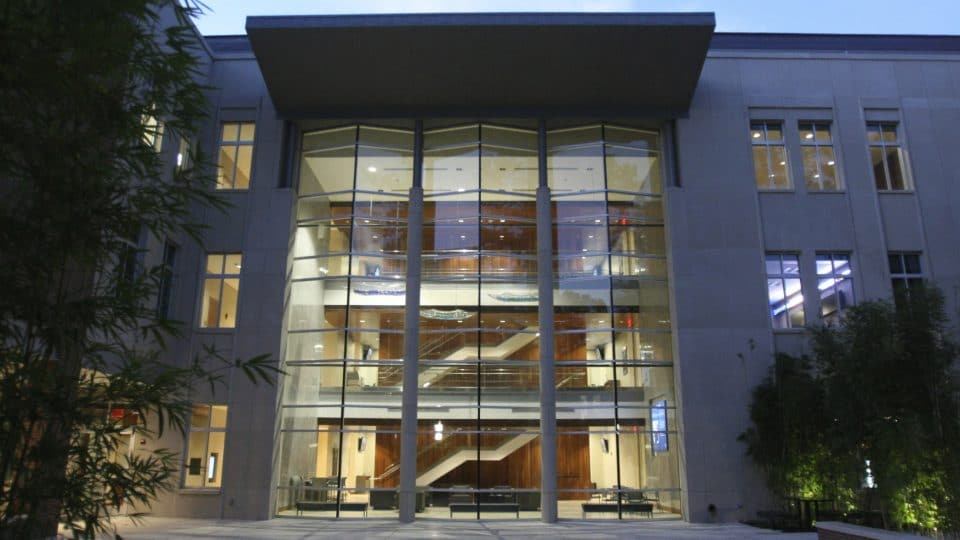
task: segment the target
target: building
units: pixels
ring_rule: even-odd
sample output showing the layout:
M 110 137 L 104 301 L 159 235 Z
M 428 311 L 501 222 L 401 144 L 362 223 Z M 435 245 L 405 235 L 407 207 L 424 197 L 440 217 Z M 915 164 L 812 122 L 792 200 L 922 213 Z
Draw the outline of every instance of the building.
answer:
M 187 441 L 169 433 L 159 444 L 185 450 L 182 489 L 163 497 L 152 510 L 161 515 L 258 519 L 287 515 L 416 518 L 621 518 L 744 519 L 766 504 L 767 493 L 736 437 L 745 429 L 751 389 L 765 376 L 775 351 L 799 352 L 807 345 L 802 326 L 832 319 L 858 300 L 887 297 L 918 279 L 931 279 L 947 292 L 950 313 L 957 309 L 960 152 L 960 37 L 751 34 L 715 34 L 713 14 L 496 14 L 248 18 L 246 36 L 207 37 L 212 122 L 197 142 L 220 156 L 219 186 L 233 208 L 206 216 L 210 228 L 204 248 L 170 238 L 165 259 L 177 276 L 167 304 L 173 317 L 191 322 L 193 331 L 169 353 L 186 359 L 210 344 L 237 356 L 272 353 L 286 372 L 278 388 L 252 385 L 235 373 L 224 393 L 199 396 Z M 182 143 L 166 140 L 163 149 L 173 159 Z

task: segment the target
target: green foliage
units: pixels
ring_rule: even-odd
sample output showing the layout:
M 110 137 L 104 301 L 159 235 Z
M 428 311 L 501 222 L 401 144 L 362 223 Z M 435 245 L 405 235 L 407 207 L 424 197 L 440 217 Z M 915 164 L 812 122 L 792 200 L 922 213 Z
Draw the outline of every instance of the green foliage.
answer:
M 870 490 L 895 526 L 923 532 L 960 531 L 958 504 L 960 497 L 960 426 L 958 392 L 953 366 L 959 349 L 948 337 L 942 295 L 937 289 L 925 288 L 897 298 L 896 305 L 881 301 L 866 302 L 849 309 L 839 326 L 812 328 L 813 361 L 778 355 L 770 376 L 754 392 L 751 408 L 752 427 L 741 436 L 752 459 L 766 471 L 771 491 L 782 496 L 825 497 L 833 499 L 841 510 L 869 510 L 864 488 L 865 460 L 870 460 L 877 487 Z
M 823 406 L 823 389 L 812 373 L 809 358 L 795 358 L 788 355 L 778 354 L 767 378 L 754 390 L 750 413 L 752 426 L 739 438 L 747 444 L 747 452 L 766 474 L 769 485 L 775 492 L 792 497 L 823 497 L 829 488 L 819 477 L 809 473 L 820 469 L 827 458 L 821 426 L 826 422 Z
M 155 438 L 168 429 L 182 430 L 188 418 L 191 393 L 197 384 L 214 389 L 231 370 L 240 370 L 252 381 L 270 381 L 277 369 L 267 356 L 235 361 L 209 349 L 196 359 L 171 366 L 161 360 L 167 343 L 178 336 L 178 323 L 160 318 L 154 307 L 163 269 L 136 267 L 140 255 L 131 239 L 144 229 L 157 239 L 199 240 L 204 228 L 194 217 L 207 208 L 223 208 L 224 202 L 215 195 L 213 166 L 197 153 L 187 161 L 195 166 L 174 171 L 147 140 L 160 134 L 153 119 L 161 119 L 167 143 L 195 135 L 203 120 L 206 104 L 201 44 L 189 20 L 199 11 L 196 3 L 170 0 L 91 1 L 51 0 L 43 1 L 5 1 L 0 8 L 0 32 L 4 37 L 0 65 L 0 234 L 0 496 L 0 538 L 37 538 L 55 535 L 58 520 L 68 523 L 76 536 L 91 537 L 110 528 L 110 513 L 125 503 L 147 505 L 179 478 L 179 455 L 164 449 L 128 457 L 117 451 L 124 437 Z M 125 418 L 110 418 L 113 409 L 125 410 Z

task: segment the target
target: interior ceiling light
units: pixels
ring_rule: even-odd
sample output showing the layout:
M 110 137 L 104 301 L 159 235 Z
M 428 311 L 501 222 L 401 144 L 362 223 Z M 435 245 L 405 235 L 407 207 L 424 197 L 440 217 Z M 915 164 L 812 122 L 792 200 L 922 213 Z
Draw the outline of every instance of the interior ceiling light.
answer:
M 368 172 L 374 173 L 377 172 L 377 168 L 374 166 L 370 166 L 367 168 Z
M 756 132 L 754 132 L 752 136 L 756 139 L 759 138 L 760 138 L 760 133 Z
M 813 137 L 814 137 L 812 133 L 809 133 L 805 135 L 805 139 L 810 140 L 808 139 L 813 139 Z
M 835 161 L 831 160 L 827 162 L 828 167 L 829 166 L 831 166 L 835 165 Z

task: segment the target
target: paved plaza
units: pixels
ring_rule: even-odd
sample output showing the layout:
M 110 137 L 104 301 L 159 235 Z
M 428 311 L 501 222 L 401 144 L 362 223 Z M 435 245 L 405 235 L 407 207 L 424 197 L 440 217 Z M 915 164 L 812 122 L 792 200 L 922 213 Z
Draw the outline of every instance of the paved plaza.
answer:
M 124 540 L 134 539 L 165 540 L 191 540 L 212 538 L 292 540 L 375 538 L 404 539 L 432 538 L 437 539 L 501 539 L 560 538 L 597 540 L 620 539 L 674 539 L 695 540 L 706 539 L 727 540 L 776 538 L 798 540 L 815 540 L 815 533 L 783 533 L 736 524 L 693 524 L 680 521 L 619 521 L 613 520 L 565 521 L 555 524 L 546 524 L 531 520 L 420 520 L 414 523 L 402 524 L 393 520 L 368 520 L 354 519 L 328 520 L 281 518 L 264 521 L 228 521 L 148 518 L 136 527 L 125 517 L 118 520 L 118 531 Z

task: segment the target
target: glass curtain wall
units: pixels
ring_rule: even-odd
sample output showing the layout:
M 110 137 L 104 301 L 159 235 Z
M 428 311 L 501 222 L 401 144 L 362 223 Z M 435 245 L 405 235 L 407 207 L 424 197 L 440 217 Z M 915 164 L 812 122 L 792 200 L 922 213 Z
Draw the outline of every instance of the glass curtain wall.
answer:
M 559 517 L 642 517 L 649 503 L 657 513 L 680 514 L 672 345 L 663 218 L 661 166 L 657 133 L 606 125 L 596 125 L 548 131 L 548 181 L 551 192 L 553 248 L 554 310 L 558 433 L 557 470 Z
M 419 355 L 419 427 L 416 484 L 426 491 L 431 505 L 444 509 L 446 517 L 509 517 L 515 514 L 539 518 L 539 468 L 538 345 L 539 335 L 536 290 L 536 190 L 538 182 L 537 132 L 487 124 L 472 124 L 425 131 L 423 160 L 424 222 Z
M 323 517 L 398 516 L 402 359 L 405 338 L 418 340 L 418 432 L 416 454 L 417 516 L 436 518 L 539 518 L 541 514 L 540 384 L 555 384 L 558 429 L 556 469 L 560 518 L 639 518 L 679 516 L 680 508 L 672 345 L 663 218 L 660 148 L 657 133 L 606 124 L 548 131 L 547 161 L 552 213 L 554 328 L 539 328 L 536 241 L 536 192 L 539 178 L 536 130 L 474 122 L 424 131 L 422 177 L 424 191 L 419 329 L 404 328 L 408 194 L 413 175 L 413 134 L 407 131 L 361 125 L 304 133 L 297 204 L 297 224 L 291 251 L 277 471 L 277 513 Z M 556 379 L 540 380 L 540 339 L 554 340 Z
M 404 339 L 403 314 L 405 288 L 408 196 L 413 174 L 413 132 L 361 125 L 304 133 L 296 213 L 297 222 L 291 250 L 282 395 L 276 513 L 330 516 L 361 516 L 373 508 L 381 516 L 397 515 L 397 484 L 391 481 L 392 471 L 398 468 L 402 354 Z

